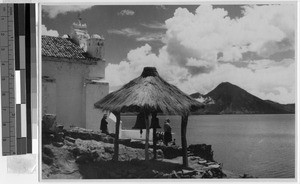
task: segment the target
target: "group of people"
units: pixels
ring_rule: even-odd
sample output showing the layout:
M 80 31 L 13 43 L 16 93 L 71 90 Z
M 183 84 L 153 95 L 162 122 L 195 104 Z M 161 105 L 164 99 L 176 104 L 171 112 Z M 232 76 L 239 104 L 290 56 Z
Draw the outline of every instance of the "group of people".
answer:
M 170 123 L 170 119 L 166 119 L 164 123 L 164 138 L 163 140 L 165 145 L 168 145 L 171 141 L 172 143 L 172 129 Z M 107 115 L 108 114 L 104 114 L 102 119 L 101 120 L 100 129 L 102 133 L 109 134 L 108 128 Z

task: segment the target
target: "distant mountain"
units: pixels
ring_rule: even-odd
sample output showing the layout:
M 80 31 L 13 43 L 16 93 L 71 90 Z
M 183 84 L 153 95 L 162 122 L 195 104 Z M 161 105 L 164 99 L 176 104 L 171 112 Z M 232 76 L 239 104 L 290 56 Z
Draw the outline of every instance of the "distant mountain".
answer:
M 198 93 L 191 94 L 190 96 L 203 103 L 207 105 L 203 110 L 199 110 L 196 114 L 280 114 L 295 113 L 295 104 L 289 104 L 285 105 L 281 104 L 268 100 L 263 100 L 249 93 L 243 89 L 239 87 L 228 82 L 223 82 L 210 92 L 205 95 Z

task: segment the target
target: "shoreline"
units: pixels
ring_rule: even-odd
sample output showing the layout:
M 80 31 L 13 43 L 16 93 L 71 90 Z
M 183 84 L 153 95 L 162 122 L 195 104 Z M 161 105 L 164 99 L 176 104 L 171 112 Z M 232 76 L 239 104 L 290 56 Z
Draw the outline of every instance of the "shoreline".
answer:
M 157 156 L 158 160 L 153 160 L 153 154 L 150 147 L 150 160 L 148 162 L 144 161 L 144 145 L 142 141 L 126 140 L 121 140 L 119 148 L 120 152 L 118 162 L 112 161 L 113 153 L 113 145 L 114 139 L 112 136 L 80 128 L 74 128 L 70 130 L 61 129 L 57 132 L 43 132 L 42 147 L 42 179 L 52 179 L 56 178 L 63 179 L 77 178 L 94 179 L 141 178 L 242 178 L 239 175 L 223 169 L 221 164 L 213 160 L 211 146 L 203 144 L 199 145 L 190 145 L 188 155 L 189 168 L 182 168 L 182 159 L 179 146 L 158 147 Z

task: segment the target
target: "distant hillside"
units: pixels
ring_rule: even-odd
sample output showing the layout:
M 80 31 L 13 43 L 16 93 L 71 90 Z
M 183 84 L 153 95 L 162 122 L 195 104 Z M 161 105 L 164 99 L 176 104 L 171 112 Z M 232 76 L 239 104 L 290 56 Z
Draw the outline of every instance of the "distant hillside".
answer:
M 280 114 L 295 113 L 295 104 L 290 104 L 284 105 L 268 100 L 263 100 L 249 93 L 243 89 L 239 87 L 228 82 L 223 82 L 210 92 L 205 95 L 198 93 L 191 94 L 190 96 L 206 104 L 206 107 L 202 110 L 197 111 L 196 114 Z
M 281 104 L 270 100 L 266 100 L 264 101 L 278 107 L 279 108 L 283 109 L 291 113 L 295 113 L 295 104 Z

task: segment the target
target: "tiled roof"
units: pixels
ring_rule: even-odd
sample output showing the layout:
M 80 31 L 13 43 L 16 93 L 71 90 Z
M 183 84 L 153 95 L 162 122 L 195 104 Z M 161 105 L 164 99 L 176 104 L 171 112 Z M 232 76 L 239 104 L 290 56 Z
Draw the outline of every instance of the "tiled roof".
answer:
M 67 38 L 56 37 L 48 36 L 44 36 L 43 34 L 42 39 L 42 56 L 49 57 L 60 58 L 64 58 L 76 61 L 83 61 L 88 63 L 92 63 L 100 59 L 94 58 L 87 54 L 84 50 Z

